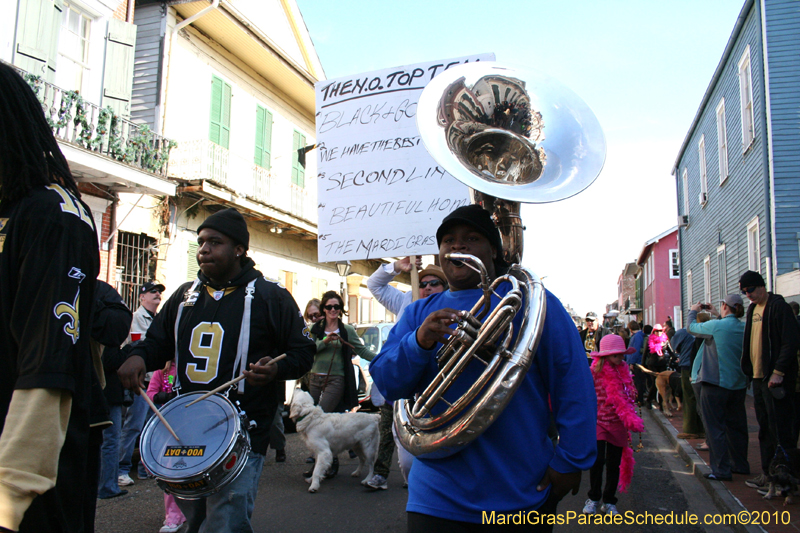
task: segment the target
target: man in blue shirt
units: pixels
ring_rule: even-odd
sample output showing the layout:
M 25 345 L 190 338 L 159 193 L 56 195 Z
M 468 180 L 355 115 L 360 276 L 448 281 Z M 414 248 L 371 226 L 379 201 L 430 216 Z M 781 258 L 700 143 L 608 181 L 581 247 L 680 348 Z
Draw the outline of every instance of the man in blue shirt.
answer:
M 537 352 L 530 369 L 506 408 L 483 434 L 457 453 L 444 459 L 417 458 L 409 477 L 408 532 L 452 531 L 457 526 L 469 530 L 495 514 L 522 511 L 524 516 L 537 517 L 554 515 L 559 500 L 569 492 L 577 494 L 582 470 L 592 467 L 596 454 L 596 397 L 584 350 L 572 321 L 557 298 L 548 292 L 546 317 Z M 478 287 L 481 276 L 464 263 L 445 259 L 448 253 L 463 253 L 476 256 L 483 262 L 492 280 L 505 267 L 500 236 L 488 213 L 478 206 L 465 206 L 446 216 L 437 232 L 440 262 L 451 289 L 410 304 L 369 369 L 374 381 L 389 400 L 409 398 L 422 391 L 438 372 L 436 352 L 454 331 L 450 327 L 457 322 L 457 310 L 471 309 L 483 293 Z M 458 378 L 451 390 L 467 388 L 484 367 L 474 360 Z M 560 437 L 555 448 L 548 436 L 551 411 Z M 501 284 L 496 293 L 502 297 L 508 290 L 508 284 Z M 513 330 L 519 331 L 520 313 Z M 542 526 L 541 530 L 552 530 L 552 524 Z M 492 297 L 492 307 L 500 300 Z

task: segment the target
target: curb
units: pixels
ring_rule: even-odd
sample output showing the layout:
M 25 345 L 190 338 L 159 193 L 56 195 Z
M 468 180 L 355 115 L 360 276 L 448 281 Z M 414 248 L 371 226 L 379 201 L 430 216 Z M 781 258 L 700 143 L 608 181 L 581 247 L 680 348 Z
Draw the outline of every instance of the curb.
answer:
M 663 432 L 673 445 L 680 456 L 692 468 L 692 472 L 709 494 L 721 514 L 735 514 L 747 510 L 741 503 L 722 483 L 706 479 L 703 474 L 712 472 L 710 468 L 693 447 L 688 444 L 685 440 L 677 438 L 678 432 L 667 419 L 659 409 L 647 409 L 653 419 L 657 421 Z M 750 524 L 746 525 L 738 524 L 730 527 L 734 531 L 742 533 L 768 533 L 761 527 Z

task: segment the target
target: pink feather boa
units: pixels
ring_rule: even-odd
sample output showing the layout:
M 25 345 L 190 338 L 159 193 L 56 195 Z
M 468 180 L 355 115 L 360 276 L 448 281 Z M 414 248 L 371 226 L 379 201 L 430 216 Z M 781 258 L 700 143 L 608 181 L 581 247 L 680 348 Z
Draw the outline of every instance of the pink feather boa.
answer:
M 643 420 L 636 414 L 634 403 L 636 392 L 627 364 L 613 365 L 609 361 L 605 361 L 599 373 L 595 371 L 600 358 L 596 358 L 592 366 L 595 382 L 605 390 L 607 396 L 606 401 L 613 408 L 626 430 L 634 432 L 644 432 Z M 635 462 L 633 458 L 633 451 L 630 446 L 624 446 L 623 450 L 618 488 L 622 492 L 626 492 L 632 478 Z
M 663 356 L 663 346 L 669 341 L 666 335 L 662 333 L 661 335 L 651 334 L 648 338 L 648 346 L 651 353 L 656 353 L 660 356 Z

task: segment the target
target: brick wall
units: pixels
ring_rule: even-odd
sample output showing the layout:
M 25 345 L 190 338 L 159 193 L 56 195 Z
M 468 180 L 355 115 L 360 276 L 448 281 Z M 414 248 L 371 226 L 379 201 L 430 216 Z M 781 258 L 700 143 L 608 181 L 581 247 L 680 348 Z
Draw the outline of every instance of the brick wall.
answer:
M 128 0 L 122 0 L 114 11 L 113 18 L 124 21 L 126 20 L 127 10 L 128 4 Z
M 100 272 L 98 278 L 115 287 L 116 263 L 116 236 L 108 242 L 107 251 L 100 249 Z M 100 231 L 100 243 L 105 243 L 111 233 L 112 228 L 113 204 L 110 204 L 103 215 L 102 223 L 97 226 Z

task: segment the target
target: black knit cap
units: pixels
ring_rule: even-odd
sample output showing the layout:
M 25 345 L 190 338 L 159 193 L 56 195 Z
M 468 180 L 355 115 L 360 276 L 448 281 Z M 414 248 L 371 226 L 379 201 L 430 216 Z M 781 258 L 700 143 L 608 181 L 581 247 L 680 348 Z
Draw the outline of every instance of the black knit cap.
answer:
M 759 273 L 752 271 L 748 270 L 742 275 L 740 279 L 739 284 L 741 288 L 748 287 L 756 287 L 765 286 L 765 282 L 763 278 Z
M 235 243 L 243 245 L 247 251 L 249 248 L 249 234 L 244 217 L 235 208 L 228 208 L 215 213 L 208 217 L 198 229 L 198 233 L 205 228 L 213 229 L 231 238 Z
M 503 247 L 500 233 L 493 221 L 489 212 L 480 206 L 475 204 L 463 206 L 458 208 L 445 217 L 439 227 L 436 234 L 437 243 L 440 247 L 442 238 L 447 229 L 457 224 L 465 224 L 472 227 L 486 237 L 491 245 L 495 247 L 498 257 L 502 256 Z

